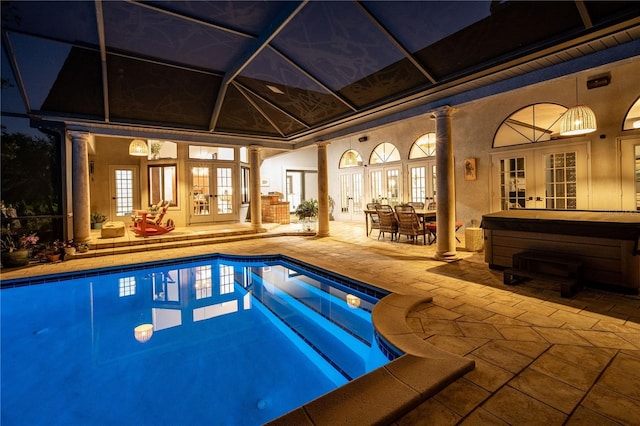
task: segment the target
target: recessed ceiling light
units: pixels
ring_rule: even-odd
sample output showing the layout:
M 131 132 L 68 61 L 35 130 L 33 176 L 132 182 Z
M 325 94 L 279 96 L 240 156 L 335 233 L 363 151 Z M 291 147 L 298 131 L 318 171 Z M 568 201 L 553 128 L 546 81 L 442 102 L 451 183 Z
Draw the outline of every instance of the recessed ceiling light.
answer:
M 273 92 L 277 94 L 284 94 L 284 92 L 277 87 L 270 85 L 266 85 L 267 88 Z

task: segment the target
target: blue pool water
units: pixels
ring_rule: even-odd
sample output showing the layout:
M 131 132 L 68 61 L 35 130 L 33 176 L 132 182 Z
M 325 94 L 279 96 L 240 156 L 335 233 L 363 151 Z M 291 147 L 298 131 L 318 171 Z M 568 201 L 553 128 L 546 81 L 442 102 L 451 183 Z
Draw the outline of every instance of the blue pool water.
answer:
M 6 288 L 1 291 L 1 424 L 9 425 L 257 425 L 269 421 L 388 362 L 376 343 L 370 319 L 371 309 L 383 292 L 359 283 L 299 264 L 291 259 L 274 258 L 244 259 L 218 256 L 156 266 L 147 265 L 32 285 Z M 135 333 L 134 329 L 147 323 L 153 333 Z

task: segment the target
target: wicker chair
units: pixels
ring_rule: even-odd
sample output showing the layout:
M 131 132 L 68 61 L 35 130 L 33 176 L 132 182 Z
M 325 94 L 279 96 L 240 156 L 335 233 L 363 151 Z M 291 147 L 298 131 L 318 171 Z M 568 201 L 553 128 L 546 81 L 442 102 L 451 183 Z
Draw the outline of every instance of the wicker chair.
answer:
M 376 229 L 380 230 L 380 220 L 378 215 L 377 212 L 375 213 L 370 213 L 369 216 L 371 220 L 371 230 Z M 374 210 L 378 210 L 376 209 L 381 206 L 379 203 L 368 203 L 366 209 L 370 211 Z
M 395 236 L 398 231 L 398 223 L 397 219 L 393 210 L 390 206 L 386 205 L 382 205 L 376 209 L 378 216 L 380 220 L 380 225 L 378 239 L 382 236 L 387 232 L 391 234 L 391 239 L 393 242 Z
M 414 208 L 410 205 L 399 205 L 394 208 L 398 219 L 399 226 L 398 227 L 398 241 L 401 234 L 402 235 L 406 235 L 408 240 L 410 236 L 414 243 L 417 241 L 419 236 L 422 235 L 423 239 L 423 245 L 426 245 L 427 241 L 427 229 L 423 223 L 422 224 L 415 212 Z
M 407 204 L 411 206 L 415 209 L 419 209 L 421 210 L 425 208 L 425 203 L 423 202 L 408 202 Z

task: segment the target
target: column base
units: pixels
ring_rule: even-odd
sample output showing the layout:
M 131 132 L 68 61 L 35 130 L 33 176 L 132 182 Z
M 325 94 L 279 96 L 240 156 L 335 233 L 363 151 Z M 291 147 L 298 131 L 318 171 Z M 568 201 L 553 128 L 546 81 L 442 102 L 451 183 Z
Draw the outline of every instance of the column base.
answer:
M 454 262 L 460 260 L 460 259 L 455 251 L 451 252 L 447 252 L 441 253 L 436 252 L 433 258 L 435 260 L 447 262 Z

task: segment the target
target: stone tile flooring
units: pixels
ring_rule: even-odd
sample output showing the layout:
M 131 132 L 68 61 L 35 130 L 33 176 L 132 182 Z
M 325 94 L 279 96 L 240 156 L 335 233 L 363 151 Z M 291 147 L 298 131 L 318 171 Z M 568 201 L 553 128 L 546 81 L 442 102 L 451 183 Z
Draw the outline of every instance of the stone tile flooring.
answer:
M 503 286 L 501 272 L 488 269 L 482 253 L 464 251 L 464 238 L 460 244 L 459 261 L 445 264 L 432 259 L 436 247 L 378 239 L 376 230 L 368 238 L 361 223 L 331 222 L 331 236 L 324 238 L 304 236 L 278 236 L 283 231 L 291 233 L 296 225 L 272 227 L 258 238 L 141 252 L 87 258 L 2 271 L 0 278 L 4 279 L 166 259 L 211 253 L 260 254 L 281 253 L 401 294 L 433 296 L 432 302 L 420 305 L 408 315 L 407 322 L 417 335 L 438 348 L 473 359 L 477 365 L 474 369 L 396 421 L 394 425 L 505 425 L 640 425 L 640 297 L 585 289 L 569 299 L 561 298 L 559 288 L 541 281 L 531 281 L 514 286 Z

